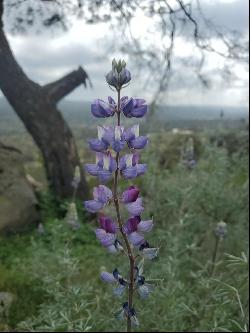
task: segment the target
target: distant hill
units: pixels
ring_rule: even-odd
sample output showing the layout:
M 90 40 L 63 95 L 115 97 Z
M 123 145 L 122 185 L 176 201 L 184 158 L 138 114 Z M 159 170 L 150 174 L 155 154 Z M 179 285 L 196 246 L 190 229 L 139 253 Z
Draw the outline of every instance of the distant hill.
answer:
M 160 106 L 154 115 L 154 120 L 163 123 L 169 124 L 170 127 L 178 127 L 179 123 L 181 128 L 186 124 L 187 127 L 192 125 L 195 122 L 214 121 L 219 120 L 223 109 L 224 120 L 239 120 L 248 118 L 248 112 L 246 108 L 240 107 L 227 107 L 223 108 L 219 107 L 201 106 Z M 67 100 L 59 103 L 59 107 L 65 118 L 69 123 L 71 127 L 95 126 L 97 122 L 92 116 L 90 112 L 90 102 L 68 101 Z M 14 132 L 23 131 L 23 125 L 5 98 L 0 98 L 0 134 L 16 131 Z

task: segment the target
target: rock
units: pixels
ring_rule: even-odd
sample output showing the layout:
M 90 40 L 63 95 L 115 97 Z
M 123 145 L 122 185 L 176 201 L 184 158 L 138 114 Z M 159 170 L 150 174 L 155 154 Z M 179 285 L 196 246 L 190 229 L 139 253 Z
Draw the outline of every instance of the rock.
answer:
M 11 305 L 14 299 L 14 295 L 8 292 L 0 292 L 0 317 L 3 316 L 7 316 Z
M 12 147 L 5 146 L 0 142 L 0 231 L 17 231 L 27 224 L 35 223 L 40 218 L 36 208 L 37 200 L 32 187 L 27 180 L 24 167 L 23 157 L 20 151 Z

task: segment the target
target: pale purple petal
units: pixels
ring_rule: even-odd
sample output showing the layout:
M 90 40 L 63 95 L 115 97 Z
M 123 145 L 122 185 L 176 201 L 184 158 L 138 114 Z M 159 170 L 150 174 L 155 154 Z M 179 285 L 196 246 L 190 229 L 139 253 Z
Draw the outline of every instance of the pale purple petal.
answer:
M 145 283 L 147 284 L 143 284 L 143 285 L 138 287 L 138 292 L 141 298 L 143 299 L 147 299 L 150 294 L 153 290 L 154 289 L 152 285 Z
M 106 182 L 110 180 L 112 176 L 112 173 L 110 171 L 106 170 L 101 170 L 98 172 L 98 176 L 101 182 Z
M 124 137 L 126 141 L 130 141 L 134 139 L 135 138 L 135 134 L 132 130 L 132 128 L 127 128 L 129 129 L 125 130 L 124 135 Z
M 112 116 L 114 114 L 114 110 L 111 108 L 110 108 L 109 104 L 105 103 L 103 100 L 97 99 L 91 105 L 91 111 L 94 116 L 98 118 L 104 118 Z
M 133 153 L 132 162 L 132 163 L 134 167 L 137 163 L 138 164 L 140 157 L 141 156 L 137 153 Z
M 125 155 L 121 157 L 119 161 L 119 168 L 120 170 L 124 170 L 126 167 L 126 158 L 125 160 L 126 155 Z
M 137 167 L 137 175 L 139 176 L 144 174 L 147 170 L 147 165 L 145 164 L 137 164 L 136 169 Z
M 92 103 L 91 106 L 91 112 L 95 117 L 99 118 L 103 118 L 103 116 L 101 112 L 100 113 L 99 105 L 95 103 Z
M 103 140 L 109 144 L 111 144 L 113 140 L 114 135 L 114 131 L 112 127 L 108 126 L 106 127 L 105 128 L 105 132 L 103 136 Z
M 117 164 L 115 158 L 114 159 L 111 155 L 110 159 L 110 163 L 109 170 L 110 172 L 114 172 L 117 168 Z
M 94 187 L 93 193 L 94 199 L 104 204 L 108 204 L 106 203 L 111 199 L 113 195 L 111 190 L 107 187 L 103 185 L 99 185 L 98 187 Z
M 116 107 L 116 102 L 114 100 L 110 95 L 108 98 L 108 100 L 109 104 L 113 107 Z
M 95 164 L 87 164 L 85 165 L 85 169 L 90 175 L 94 176 L 98 176 L 99 170 L 100 172 L 100 167 Z
M 102 229 L 96 229 L 96 231 L 95 231 L 97 239 L 99 240 L 104 247 L 108 247 L 114 244 L 116 238 L 116 234 L 106 233 L 106 231 Z
M 112 111 L 108 104 L 101 100 L 98 100 L 99 104 L 99 108 L 100 112 L 103 116 L 104 117 L 108 117 L 112 115 L 113 115 L 113 109 Z
M 157 258 L 159 250 L 158 248 L 144 248 L 142 252 L 144 259 L 151 260 L 155 259 L 156 258 Z
M 114 140 L 112 143 L 112 147 L 114 150 L 114 151 L 118 153 L 119 152 L 124 148 L 125 144 L 125 142 Z
M 124 177 L 124 178 L 129 179 L 133 179 L 137 177 L 137 168 L 136 166 L 132 166 L 132 167 L 125 168 L 122 172 L 122 173 Z
M 90 141 L 89 139 L 89 145 L 90 149 L 94 150 L 92 151 L 101 152 L 107 150 L 108 146 L 109 145 L 102 140 L 95 139 L 91 139 Z
M 148 109 L 147 106 L 148 105 L 141 105 L 143 106 L 135 107 L 131 110 L 130 116 L 132 117 L 141 118 L 146 114 Z
M 143 242 L 144 244 L 145 239 L 144 239 L 143 235 L 140 234 L 136 232 L 132 232 L 132 233 L 128 235 L 129 242 L 135 246 L 138 246 L 142 244 Z
M 85 201 L 84 203 L 86 210 L 92 213 L 95 213 L 102 209 L 104 207 L 103 203 L 100 202 L 95 200 L 88 200 L 90 201 Z
M 139 198 L 134 202 L 126 204 L 126 207 L 130 214 L 134 216 L 139 216 L 144 211 L 144 207 L 142 205 L 142 200 L 143 199 Z
M 106 272 L 104 271 L 103 273 L 102 271 L 100 276 L 102 281 L 106 282 L 107 283 L 115 283 L 117 282 L 112 273 Z
M 136 108 L 141 106 L 145 104 L 147 102 L 143 99 L 135 98 L 133 99 L 134 103 L 134 107 L 136 107 Z
M 113 292 L 115 296 L 119 297 L 122 296 L 122 295 L 126 289 L 126 286 L 122 285 L 117 286 L 119 287 L 113 288 Z
M 139 136 L 141 137 L 138 137 L 130 141 L 129 142 L 129 147 L 135 149 L 142 149 L 146 146 L 148 142 L 148 138 L 144 136 Z
M 118 253 L 118 250 L 115 245 L 112 245 L 105 248 L 107 249 L 109 253 L 113 254 Z
M 148 220 L 146 221 L 141 221 L 138 225 L 138 231 L 141 232 L 150 232 L 152 230 L 153 226 L 153 220 Z
M 130 115 L 134 107 L 134 102 L 132 98 L 131 98 L 128 100 L 123 104 L 122 105 L 122 110 L 124 114 L 126 117 L 130 117 Z

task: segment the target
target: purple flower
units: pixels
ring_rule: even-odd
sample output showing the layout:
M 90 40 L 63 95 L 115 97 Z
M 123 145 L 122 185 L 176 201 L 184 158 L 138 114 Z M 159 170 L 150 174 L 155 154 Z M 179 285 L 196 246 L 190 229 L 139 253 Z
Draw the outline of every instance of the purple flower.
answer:
M 137 199 L 139 195 L 139 189 L 135 186 L 130 186 L 128 189 L 123 192 L 122 197 L 122 202 L 126 204 L 128 203 L 135 202 Z
M 125 116 L 129 118 L 135 117 L 136 118 L 141 118 L 147 113 L 148 107 L 145 103 L 147 102 L 143 99 L 137 99 L 129 98 L 126 96 L 125 96 L 121 98 L 121 109 Z
M 117 269 L 116 269 L 111 273 L 103 271 L 101 274 L 101 278 L 104 282 L 112 284 L 116 284 L 116 286 L 113 290 L 113 292 L 116 296 L 120 297 L 126 289 L 128 284 L 128 282 L 122 277 Z
M 112 176 L 112 173 L 116 170 L 117 166 L 116 161 L 112 156 L 110 153 L 97 153 L 96 156 L 96 164 L 86 164 L 85 167 L 86 170 L 90 175 L 99 177 L 100 181 L 103 182 L 109 181 Z
M 85 205 L 86 210 L 87 210 L 92 213 L 96 213 L 97 212 L 107 205 L 107 204 L 112 197 L 113 195 L 112 191 L 107 187 L 103 185 L 99 185 L 98 187 L 94 187 L 93 194 L 94 200 L 85 201 L 84 203 Z
M 145 277 L 143 276 L 138 275 L 136 278 L 136 287 L 140 297 L 143 299 L 147 299 L 151 292 L 153 291 L 154 287 L 150 284 L 146 283 Z
M 219 221 L 221 222 L 217 223 L 216 227 L 214 231 L 215 231 L 215 235 L 219 238 L 224 239 L 227 234 L 228 230 L 227 229 L 227 224 L 223 221 Z
M 118 90 L 120 90 L 125 84 L 129 83 L 131 79 L 131 75 L 129 71 L 126 69 L 126 65 L 125 61 L 121 61 L 120 59 L 117 63 L 115 59 L 114 59 L 112 63 L 112 69 L 106 76 L 106 80 L 109 85 L 114 87 Z
M 134 149 L 142 149 L 146 146 L 148 142 L 148 138 L 144 136 L 139 136 L 139 125 L 135 125 L 125 131 L 124 135 L 126 140 L 128 144 L 128 147 Z
M 105 248 L 107 248 L 110 252 L 114 252 L 114 250 L 116 247 L 116 241 L 118 228 L 116 224 L 111 218 L 101 215 L 99 219 L 100 224 L 100 228 L 97 228 L 95 232 L 97 238 Z
M 149 243 L 146 240 L 144 243 L 140 245 L 139 249 L 142 253 L 143 258 L 147 260 L 152 260 L 150 261 L 157 259 L 159 251 L 159 248 L 150 247 Z
M 118 313 L 116 315 L 117 319 L 120 320 L 127 320 L 128 317 L 130 317 L 132 326 L 135 327 L 139 326 L 139 322 L 136 316 L 136 312 L 134 308 L 129 308 L 128 302 L 124 302 L 122 306 L 122 309 L 118 311 Z
M 153 227 L 153 220 L 145 221 L 141 221 L 141 220 L 140 216 L 135 216 L 130 218 L 129 218 L 124 227 L 124 231 L 127 235 L 130 242 L 135 246 L 141 246 L 146 243 L 143 235 L 143 233 L 151 231 Z
M 147 168 L 146 164 L 138 164 L 139 160 L 139 155 L 137 154 L 126 154 L 120 159 L 119 164 L 119 168 L 124 178 L 129 179 L 133 179 L 145 173 Z
M 91 111 L 94 116 L 98 118 L 104 118 L 109 117 L 114 115 L 115 111 L 115 107 L 112 101 L 113 101 L 111 97 L 109 99 L 109 103 L 107 103 L 104 101 L 100 99 L 96 99 L 91 105 Z M 111 104 L 110 102 L 111 100 Z
M 98 139 L 93 139 L 89 140 L 89 145 L 91 149 L 97 152 L 101 152 L 106 151 L 109 146 L 109 142 L 107 140 L 107 133 L 109 129 L 107 127 L 103 126 L 97 126 L 98 134 Z
M 132 202 L 126 204 L 126 207 L 129 212 L 131 216 L 139 216 L 144 210 L 144 208 L 142 204 L 142 198 L 137 197 L 136 201 Z
M 115 126 L 115 128 L 112 128 L 110 127 L 106 130 L 105 139 L 113 149 L 114 151 L 118 153 L 119 152 L 123 149 L 126 143 L 124 135 L 124 127 L 119 126 Z

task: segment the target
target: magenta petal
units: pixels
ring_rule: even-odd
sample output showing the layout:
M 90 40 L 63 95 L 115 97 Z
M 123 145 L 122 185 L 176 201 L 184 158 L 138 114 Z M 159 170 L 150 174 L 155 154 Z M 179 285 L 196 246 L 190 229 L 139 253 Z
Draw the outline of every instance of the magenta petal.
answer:
M 84 203 L 86 210 L 92 213 L 95 213 L 102 209 L 104 205 L 102 203 L 95 200 L 91 200 L 89 201 L 85 201 Z
M 99 219 L 101 228 L 107 232 L 107 233 L 111 233 L 115 234 L 117 231 L 117 226 L 115 222 L 113 222 L 113 220 L 111 218 L 103 216 L 102 217 L 101 215 Z
M 139 216 L 135 216 L 130 218 L 129 218 L 126 223 L 124 227 L 124 231 L 126 234 L 130 234 L 136 231 L 137 231 L 137 227 L 140 222 L 141 221 Z
M 118 281 L 114 278 L 113 274 L 112 274 L 108 272 L 101 272 L 101 276 L 100 276 L 102 280 L 103 281 L 107 283 L 114 283 Z
M 105 230 L 101 229 L 96 229 L 96 231 L 95 231 L 97 239 L 99 240 L 104 247 L 108 247 L 114 244 L 116 237 L 116 235 L 115 234 L 107 233 Z
M 140 234 L 136 232 L 134 232 L 128 235 L 129 242 L 135 246 L 138 246 L 144 243 L 145 240 L 143 236 Z
M 130 203 L 136 201 L 139 195 L 139 190 L 138 188 L 134 186 L 130 186 L 127 190 L 124 191 L 122 195 L 122 199 L 123 203 Z
M 148 220 L 146 221 L 141 221 L 138 225 L 138 231 L 141 232 L 150 232 L 152 230 L 153 226 L 153 220 Z

